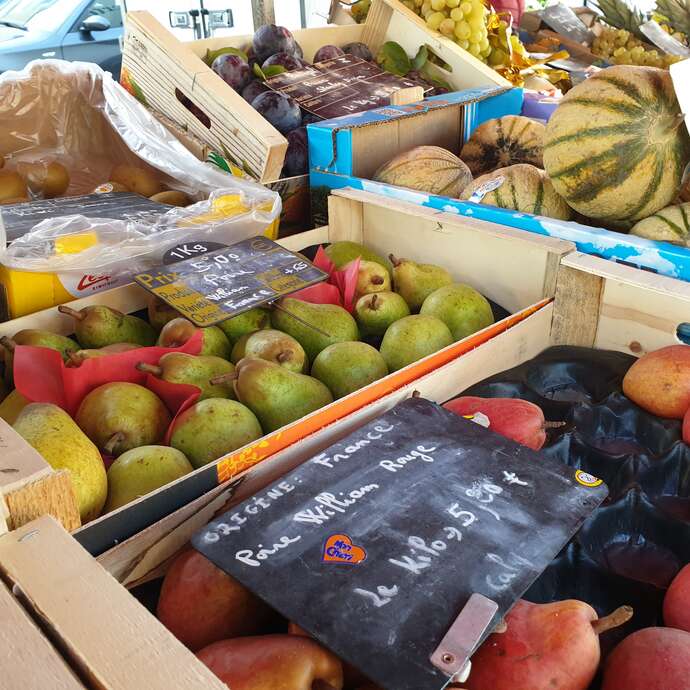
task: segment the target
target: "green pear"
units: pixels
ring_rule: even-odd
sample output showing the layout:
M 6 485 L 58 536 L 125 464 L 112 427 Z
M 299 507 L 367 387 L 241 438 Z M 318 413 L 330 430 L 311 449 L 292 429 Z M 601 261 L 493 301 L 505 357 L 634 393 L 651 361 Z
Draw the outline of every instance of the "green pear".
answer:
M 356 299 L 366 294 L 391 290 L 391 280 L 388 271 L 381 264 L 362 259 L 360 261 L 355 291 Z M 347 264 L 344 268 L 345 270 L 351 265 Z
M 279 429 L 332 402 L 333 398 L 328 388 L 318 380 L 309 376 L 293 372 L 277 364 L 262 359 L 246 358 L 238 362 L 236 370 L 237 376 L 234 384 L 238 399 L 253 411 L 266 433 Z
M 218 326 L 224 333 L 233 346 L 240 337 L 258 330 L 271 328 L 271 320 L 270 313 L 266 308 L 256 307 L 220 323 Z
M 305 351 L 295 338 L 279 330 L 266 329 L 242 336 L 234 345 L 231 359 L 235 364 L 245 357 L 251 357 L 263 359 L 274 362 L 292 371 L 299 373 L 305 372 L 308 367 L 308 363 Z
M 182 317 L 178 317 L 165 324 L 158 337 L 157 344 L 162 347 L 175 348 L 180 347 L 186 343 L 198 330 L 202 330 L 202 348 L 198 354 L 216 356 L 229 360 L 231 355 L 231 346 L 228 339 L 220 328 L 212 326 L 199 329 L 190 321 Z
M 220 458 L 263 436 L 263 431 L 254 413 L 243 404 L 233 400 L 211 398 L 197 403 L 179 415 L 176 419 L 170 440 L 171 446 L 185 453 L 195 468 L 200 467 Z
M 31 402 L 23 396 L 17 389 L 14 389 L 4 398 L 0 404 L 0 418 L 12 426 L 15 423 L 19 415 L 27 405 Z
M 436 317 L 425 315 L 411 315 L 394 322 L 386 331 L 381 346 L 380 351 L 390 371 L 396 371 L 437 351 L 453 343 L 453 336 L 445 323 Z
M 138 370 L 152 375 L 168 382 L 195 386 L 201 389 L 200 401 L 209 398 L 235 398 L 231 377 L 226 381 L 215 383 L 210 382 L 217 377 L 228 376 L 234 374 L 234 366 L 226 360 L 212 355 L 192 355 L 184 353 L 173 352 L 164 354 L 160 359 L 158 365 L 153 365 L 142 362 L 135 366 Z
M 273 326 L 278 329 L 292 336 L 302 345 L 310 361 L 314 360 L 319 353 L 329 345 L 338 342 L 352 341 L 359 340 L 359 334 L 356 322 L 349 312 L 338 305 L 326 304 L 313 304 L 292 298 L 282 298 L 272 317 Z
M 394 290 L 404 298 L 412 312 L 418 312 L 427 296 L 439 288 L 452 283 L 452 277 L 446 269 L 432 264 L 420 264 L 407 259 L 396 259 L 393 255 L 389 255 L 394 266 L 393 271 Z
M 154 445 L 146 445 L 129 450 L 122 454 L 112 463 L 107 472 L 108 490 L 105 512 L 110 512 L 175 480 L 193 471 L 193 467 L 183 453 L 171 447 Z
M 469 285 L 461 284 L 455 284 L 440 288 L 429 295 L 425 300 L 420 311 L 421 314 L 435 316 L 444 322 L 448 327 L 456 341 L 460 340 L 494 323 L 493 313 L 490 305 L 486 298 Z
M 391 265 L 389 261 L 366 247 L 358 243 L 350 241 L 337 241 L 325 248 L 325 252 L 328 257 L 338 269 L 341 269 L 347 264 L 358 257 L 364 260 L 377 263 L 384 267 L 391 275 Z
M 388 327 L 396 321 L 410 314 L 410 310 L 404 299 L 398 293 L 385 291 L 365 295 L 359 298 L 355 305 L 355 317 L 363 337 L 377 339 L 383 337 Z
M 177 310 L 153 295 L 151 295 L 148 304 L 147 313 L 149 322 L 158 333 L 169 321 L 182 316 Z
M 65 362 L 69 361 L 70 355 L 80 349 L 77 343 L 69 337 L 38 329 L 26 329 L 17 332 L 11 339 L 4 335 L 0 340 L 4 352 L 5 378 L 7 385 L 11 388 L 13 384 L 13 363 L 14 349 L 18 345 L 42 347 L 58 351 Z
M 125 382 L 111 382 L 97 387 L 84 397 L 75 415 L 75 421 L 82 430 L 104 453 L 117 456 L 135 447 L 156 444 L 163 440 L 171 419 L 170 413 L 162 401 L 150 390 L 137 384 Z
M 69 471 L 83 524 L 99 516 L 105 502 L 108 488 L 105 469 L 101 455 L 97 448 L 79 428 L 68 414 L 58 406 L 46 403 L 33 403 L 25 405 L 13 425 L 14 430 L 39 452 L 52 468 L 58 470 L 64 469 Z
M 331 345 L 324 349 L 316 358 L 312 366 L 311 375 L 326 385 L 336 399 L 343 397 L 387 375 L 388 371 L 387 366 L 380 352 L 370 345 L 362 342 L 344 342 Z
M 106 306 L 98 305 L 86 307 L 78 311 L 61 304 L 58 309 L 61 313 L 71 316 L 75 321 L 75 337 L 83 349 L 94 349 L 117 343 L 133 343 L 142 346 L 150 346 L 156 343 L 156 335 L 152 326 L 142 319 L 121 312 Z

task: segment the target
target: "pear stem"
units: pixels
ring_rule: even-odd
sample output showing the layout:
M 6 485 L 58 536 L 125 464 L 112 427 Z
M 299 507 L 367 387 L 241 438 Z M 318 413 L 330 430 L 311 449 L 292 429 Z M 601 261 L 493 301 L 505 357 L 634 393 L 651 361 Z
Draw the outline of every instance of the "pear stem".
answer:
M 156 377 L 160 378 L 163 373 L 162 367 L 150 364 L 144 362 L 140 362 L 136 364 L 135 368 L 139 371 L 143 373 L 148 373 Z
M 16 344 L 14 340 L 13 340 L 7 336 L 3 336 L 0 340 L 0 344 L 7 350 L 12 353 L 16 350 Z
M 397 258 L 391 253 L 388 258 L 390 258 L 389 259 L 395 268 L 396 267 L 400 264 L 400 260 Z
M 591 623 L 595 634 L 599 635 L 607 631 L 622 625 L 632 618 L 633 614 L 633 608 L 627 605 L 623 605 L 615 610 L 607 616 L 597 619 Z
M 108 455 L 113 455 L 114 453 L 115 446 L 119 443 L 125 439 L 123 432 L 117 432 L 112 435 L 108 441 L 104 444 L 103 449 Z
M 316 331 L 322 335 L 326 337 L 330 337 L 330 335 L 319 328 L 301 318 L 290 311 L 281 306 L 276 303 L 272 303 L 272 307 L 290 316 L 299 322 L 308 327 Z
M 505 620 L 501 618 L 501 621 L 496 625 L 492 631 L 492 633 L 496 634 L 500 634 L 504 633 L 508 630 L 508 626 Z
M 212 385 L 216 385 L 231 382 L 237 379 L 237 375 L 236 371 L 233 371 L 216 376 L 211 378 L 208 382 Z
M 545 421 L 544 426 L 545 429 L 560 428 L 567 425 L 565 421 Z
M 85 361 L 86 357 L 76 352 L 68 352 L 67 357 L 68 361 L 67 361 L 66 365 L 74 368 L 78 368 Z
M 376 310 L 378 309 L 377 304 L 378 300 L 378 296 L 375 292 L 374 294 L 370 301 L 369 308 L 372 310 Z
M 80 321 L 84 319 L 86 315 L 82 311 L 78 311 L 71 308 L 65 305 L 58 305 L 58 311 L 63 314 L 73 317 L 75 320 Z

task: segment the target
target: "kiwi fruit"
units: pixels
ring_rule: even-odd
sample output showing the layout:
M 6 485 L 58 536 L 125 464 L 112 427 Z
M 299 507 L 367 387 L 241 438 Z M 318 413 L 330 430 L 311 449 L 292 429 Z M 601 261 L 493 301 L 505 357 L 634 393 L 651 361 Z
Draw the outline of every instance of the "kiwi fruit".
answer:
M 20 163 L 17 167 L 19 171 L 25 178 L 32 191 L 37 195 L 43 198 L 54 198 L 60 196 L 66 192 L 70 182 L 70 177 L 66 167 L 55 161 L 48 163 L 40 162 L 30 163 L 26 162 Z
M 167 190 L 153 195 L 149 198 L 153 201 L 164 204 L 181 207 L 187 206 L 192 203 L 188 195 L 183 192 L 174 190 Z
M 109 181 L 100 185 L 94 189 L 92 193 L 97 194 L 107 193 L 114 192 L 128 192 L 129 190 L 126 186 L 118 182 Z
M 0 203 L 10 199 L 12 203 L 16 203 L 16 199 L 24 199 L 28 198 L 28 191 L 26 183 L 19 173 L 15 171 L 4 169 L 0 169 Z
M 153 173 L 146 169 L 135 166 L 122 164 L 114 167 L 111 173 L 110 178 L 112 182 L 116 182 L 124 186 L 129 191 L 148 197 L 155 195 L 162 191 L 162 185 Z

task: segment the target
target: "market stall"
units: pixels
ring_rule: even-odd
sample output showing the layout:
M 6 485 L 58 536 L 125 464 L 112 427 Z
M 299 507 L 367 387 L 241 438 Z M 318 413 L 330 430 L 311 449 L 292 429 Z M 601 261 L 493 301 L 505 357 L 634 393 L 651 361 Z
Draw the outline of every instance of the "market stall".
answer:
M 330 16 L 343 24 L 294 31 L 266 22 L 249 35 L 180 42 L 144 11 L 127 16 L 121 85 L 93 66 L 48 59 L 0 76 L 0 606 L 9 625 L 2 639 L 2 687 L 336 690 L 690 690 L 690 243 L 687 6 L 662 0 L 646 15 L 618 0 L 601 0 L 596 10 L 555 3 L 535 11 L 499 0 L 357 0 L 332 3 Z

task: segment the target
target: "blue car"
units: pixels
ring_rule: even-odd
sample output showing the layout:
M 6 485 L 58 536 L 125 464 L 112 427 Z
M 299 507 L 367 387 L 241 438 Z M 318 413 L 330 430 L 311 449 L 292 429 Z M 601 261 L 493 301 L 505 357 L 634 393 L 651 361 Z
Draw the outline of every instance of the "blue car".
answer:
M 4 0 L 0 0 L 0 73 L 9 70 L 19 70 L 32 60 L 49 58 L 76 61 L 93 62 L 119 79 L 121 63 L 121 39 L 123 35 L 123 16 L 118 0 Z

